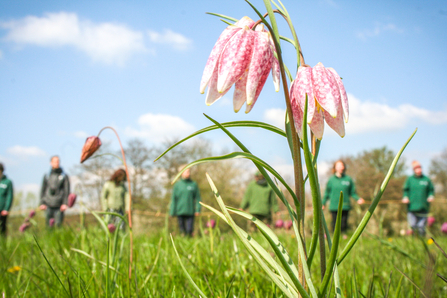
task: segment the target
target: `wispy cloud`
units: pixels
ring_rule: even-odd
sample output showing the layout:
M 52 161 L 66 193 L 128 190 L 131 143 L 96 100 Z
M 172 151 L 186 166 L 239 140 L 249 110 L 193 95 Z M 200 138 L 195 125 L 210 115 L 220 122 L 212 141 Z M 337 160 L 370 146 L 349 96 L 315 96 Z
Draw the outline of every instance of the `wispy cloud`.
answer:
M 404 128 L 414 121 L 422 121 L 429 124 L 435 125 L 439 125 L 447 123 L 447 109 L 435 111 L 431 111 L 426 109 L 420 108 L 410 104 L 405 104 L 393 107 L 386 104 L 369 101 L 362 101 L 351 94 L 348 94 L 349 101 L 350 117 L 349 121 L 346 125 L 346 134 L 356 134 L 370 132 L 375 132 L 396 131 Z M 281 109 L 270 109 L 265 111 L 264 116 L 265 121 L 277 126 L 283 127 L 285 111 Z M 325 130 L 330 128 L 325 124 Z
M 186 37 L 179 33 L 177 33 L 169 29 L 166 29 L 161 33 L 155 31 L 149 30 L 148 29 L 147 33 L 150 39 L 153 43 L 165 44 L 170 45 L 174 48 L 178 50 L 185 50 L 189 49 L 192 45 L 192 40 Z
M 156 51 L 146 46 L 147 42 L 154 44 L 165 44 L 177 50 L 188 50 L 192 45 L 192 40 L 184 36 L 169 29 L 165 29 L 162 33 L 150 30 L 145 35 L 144 31 L 133 30 L 126 25 L 108 22 L 98 23 L 84 19 L 80 19 L 76 13 L 64 12 L 46 13 L 42 17 L 34 16 L 29 16 L 7 22 L 0 23 L 0 28 L 6 29 L 7 33 L 2 40 L 14 43 L 20 47 L 31 45 L 50 48 L 65 47 L 72 47 L 84 53 L 94 61 L 114 65 L 123 65 L 134 55 L 138 53 L 153 53 Z M 0 60 L 2 56 L 0 51 Z
M 25 159 L 29 157 L 35 157 L 44 156 L 46 155 L 45 151 L 44 151 L 36 146 L 30 146 L 28 147 L 17 145 L 7 149 L 7 152 L 12 155 Z
M 401 34 L 405 31 L 396 25 L 392 23 L 383 24 L 381 23 L 376 23 L 373 29 L 370 29 L 358 30 L 356 34 L 358 38 L 363 39 L 361 40 L 366 40 L 369 38 L 376 37 L 386 32 L 392 32 Z
M 158 143 L 165 141 L 167 137 L 174 138 L 184 136 L 189 134 L 194 131 L 194 126 L 188 123 L 179 117 L 165 114 L 153 114 L 149 113 L 143 115 L 138 118 L 138 122 L 139 128 L 135 129 L 131 127 L 126 127 L 126 132 L 127 136 L 143 138 L 150 140 L 151 142 Z
M 83 131 L 76 131 L 75 133 L 74 131 L 74 136 L 77 138 L 84 139 L 88 137 L 89 135 L 89 134 Z

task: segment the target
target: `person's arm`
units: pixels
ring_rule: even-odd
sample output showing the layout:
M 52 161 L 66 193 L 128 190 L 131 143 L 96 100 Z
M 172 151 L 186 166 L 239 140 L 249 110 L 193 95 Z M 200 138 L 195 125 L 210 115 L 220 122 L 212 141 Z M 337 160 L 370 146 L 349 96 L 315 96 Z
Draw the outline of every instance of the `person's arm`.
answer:
M 198 186 L 196 183 L 195 200 L 195 214 L 196 216 L 199 215 L 199 214 L 201 210 L 201 206 L 200 202 L 201 200 L 200 191 Z
M 13 199 L 13 186 L 11 181 L 10 180 L 7 187 L 6 196 L 6 202 L 4 210 L 5 211 L 9 212 L 10 209 L 12 205 Z
M 130 203 L 130 195 L 126 187 L 125 189 L 125 196 L 124 200 L 125 206 L 125 211 L 128 212 L 130 211 L 129 207 Z
M 356 200 L 359 205 L 363 204 L 364 203 L 364 199 L 359 196 L 356 192 L 356 188 L 353 180 L 351 177 L 350 189 L 350 193 L 352 197 Z
M 47 186 L 47 179 L 46 175 L 44 175 L 41 188 L 40 195 L 40 201 L 39 205 L 45 205 L 44 198 Z
M 330 199 L 331 187 L 332 187 L 331 183 L 331 179 L 329 179 L 326 185 L 326 187 L 322 202 L 323 210 L 325 205 Z
M 432 182 L 433 181 L 429 180 L 428 189 L 428 196 L 427 200 L 428 202 L 432 202 L 434 199 L 434 195 L 435 195 L 434 191 L 434 187 Z
M 409 178 L 406 179 L 403 189 L 403 196 L 402 203 L 407 204 L 409 204 L 410 200 L 409 202 L 410 185 Z

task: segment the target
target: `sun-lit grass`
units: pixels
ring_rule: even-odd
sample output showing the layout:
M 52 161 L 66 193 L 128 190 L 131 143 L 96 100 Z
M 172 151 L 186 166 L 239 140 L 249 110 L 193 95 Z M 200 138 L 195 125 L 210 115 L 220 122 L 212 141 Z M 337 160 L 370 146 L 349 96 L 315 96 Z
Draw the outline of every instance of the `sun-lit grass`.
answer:
M 91 225 L 86 229 L 71 226 L 52 231 L 40 230 L 30 230 L 23 234 L 14 233 L 2 247 L 0 251 L 0 291 L 5 293 L 6 297 L 107 297 L 107 240 L 105 232 L 97 226 Z M 196 237 L 191 239 L 174 236 L 174 241 L 182 261 L 192 278 L 206 295 L 210 297 L 256 297 L 283 297 L 266 275 L 251 258 L 233 233 L 214 230 L 212 242 L 210 235 L 201 230 Z M 432 295 L 437 298 L 447 294 L 447 285 L 435 275 L 430 275 L 425 268 L 428 264 L 428 255 L 421 240 L 411 237 L 383 239 L 391 245 L 386 245 L 371 236 L 364 235 L 349 257 L 339 267 L 342 287 L 345 297 L 353 296 L 355 276 L 358 290 L 364 295 L 373 294 L 369 297 L 385 297 L 385 292 L 393 298 L 402 275 L 397 269 L 403 272 L 421 288 L 428 284 L 432 284 Z M 176 257 L 168 235 L 163 229 L 149 230 L 135 237 L 135 255 L 132 279 L 128 280 L 128 237 L 118 237 L 115 259 L 113 255 L 114 248 L 112 235 L 110 247 L 109 297 L 197 297 L 197 294 L 188 281 Z M 434 244 L 427 244 L 428 250 L 436 256 L 435 272 L 447 277 L 447 261 Z M 285 231 L 278 231 L 278 235 L 293 256 L 297 257 L 296 242 L 293 236 Z M 418 296 L 420 292 L 405 277 L 402 282 L 401 297 Z M 268 249 L 268 245 L 261 235 L 255 233 L 254 238 Z M 311 271 L 314 278 L 319 276 L 319 266 L 314 264 Z M 438 236 L 437 241 L 442 247 L 447 247 L 447 239 Z M 316 264 L 320 261 L 316 255 Z M 342 240 L 342 247 L 347 243 Z M 335 292 L 332 285 L 331 293 Z

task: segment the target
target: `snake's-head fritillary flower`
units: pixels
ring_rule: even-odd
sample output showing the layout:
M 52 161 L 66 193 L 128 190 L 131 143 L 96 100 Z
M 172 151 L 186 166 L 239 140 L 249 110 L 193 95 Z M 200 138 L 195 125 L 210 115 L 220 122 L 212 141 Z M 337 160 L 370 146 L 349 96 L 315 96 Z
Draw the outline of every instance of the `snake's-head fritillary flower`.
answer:
M 276 221 L 275 224 L 275 228 L 281 228 L 285 225 L 284 224 L 283 220 L 280 219 Z
M 270 33 L 264 29 L 262 24 L 253 29 L 254 21 L 247 17 L 244 17 L 233 25 L 226 28 L 217 41 L 209 57 L 203 73 L 199 92 L 204 93 L 208 85 L 208 90 L 206 98 L 206 104 L 210 105 L 227 93 L 234 84 L 235 86 L 233 101 L 234 109 L 237 113 L 244 103 L 247 103 L 246 114 L 251 110 L 261 91 L 271 70 L 274 80 L 275 89 L 279 91 L 279 64 L 277 59 L 274 54 L 275 50 Z
M 19 231 L 23 233 L 24 232 L 30 227 L 30 223 L 24 222 L 26 223 L 24 223 L 19 227 Z
M 35 216 L 36 212 L 35 210 L 31 210 L 29 213 L 29 218 L 33 218 Z
M 54 226 L 55 222 L 55 218 L 50 218 L 49 221 L 49 226 L 52 227 Z
M 85 143 L 82 149 L 81 159 L 80 162 L 82 163 L 94 154 L 99 148 L 102 144 L 100 139 L 99 138 L 95 136 L 92 136 L 87 138 Z
M 71 208 L 72 208 L 76 201 L 77 197 L 78 196 L 74 193 L 70 193 L 68 197 L 68 207 Z
M 116 229 L 116 227 L 113 223 L 109 223 L 107 227 L 110 233 L 114 233 Z
M 447 222 L 444 222 L 441 227 L 441 229 L 442 233 L 447 234 Z
M 284 224 L 284 228 L 288 230 L 293 226 L 293 222 L 290 220 L 286 221 Z
M 343 138 L 345 134 L 344 123 L 348 121 L 349 111 L 347 95 L 341 79 L 334 69 L 330 68 L 325 68 L 322 63 L 319 63 L 312 68 L 305 66 L 300 66 L 297 75 L 290 88 L 290 96 L 297 132 L 301 137 L 301 129 L 304 112 L 305 101 L 307 95 L 308 101 L 307 119 L 310 128 L 317 138 L 321 140 L 323 136 L 325 122 Z
M 209 220 L 206 224 L 206 227 L 209 228 L 215 228 L 216 224 L 216 221 L 213 219 Z
M 430 215 L 427 219 L 427 224 L 429 227 L 433 226 L 433 225 L 435 222 L 435 217 L 431 216 Z

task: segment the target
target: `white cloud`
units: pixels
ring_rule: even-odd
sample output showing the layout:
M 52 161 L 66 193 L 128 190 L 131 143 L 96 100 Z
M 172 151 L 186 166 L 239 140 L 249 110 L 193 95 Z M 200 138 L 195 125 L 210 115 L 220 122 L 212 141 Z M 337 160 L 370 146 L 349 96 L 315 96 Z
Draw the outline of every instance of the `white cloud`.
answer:
M 44 156 L 46 155 L 45 151 L 35 146 L 26 147 L 24 146 L 17 145 L 6 149 L 9 154 L 17 156 L 23 158 L 33 157 Z
M 417 107 L 410 104 L 404 104 L 396 107 L 392 107 L 386 104 L 368 101 L 361 101 L 352 94 L 348 94 L 350 115 L 349 121 L 346 125 L 346 134 L 355 134 L 369 132 L 377 132 L 394 131 L 402 129 L 414 121 L 421 121 L 433 125 L 438 125 L 447 123 L 447 109 L 439 111 L 432 111 Z M 276 108 L 266 110 L 264 114 L 265 121 L 279 127 L 283 127 L 285 110 Z M 325 134 L 331 129 L 325 124 Z
M 347 133 L 351 134 L 368 132 L 389 131 L 398 130 L 407 126 L 411 121 L 418 120 L 434 125 L 447 123 L 447 110 L 441 111 L 431 111 L 408 104 L 401 105 L 396 107 L 392 107 L 386 104 L 367 101 L 361 101 L 351 94 L 348 94 L 350 109 L 350 117 L 349 121 L 346 125 L 346 129 Z
M 385 32 L 403 33 L 404 31 L 403 29 L 399 28 L 394 24 L 392 23 L 384 24 L 380 23 L 376 23 L 374 28 L 372 29 L 357 30 L 357 37 L 363 40 L 366 40 L 367 38 L 379 36 L 381 34 Z
M 192 45 L 192 40 L 184 36 L 169 29 L 165 29 L 163 33 L 155 32 L 157 31 L 148 30 L 147 33 L 150 39 L 153 43 L 167 44 L 173 46 L 175 49 L 180 50 L 185 50 L 189 49 Z
M 139 128 L 140 129 L 136 129 L 129 127 L 126 128 L 126 134 L 132 137 L 146 138 L 152 142 L 157 143 L 162 142 L 168 138 L 172 138 L 183 137 L 193 132 L 194 130 L 194 126 L 188 123 L 179 117 L 165 114 L 153 114 L 150 113 L 140 116 L 138 120 Z
M 76 138 L 85 139 L 90 136 L 89 135 L 89 134 L 83 131 L 76 131 L 74 134 L 74 135 Z
M 144 36 L 142 32 L 132 30 L 121 24 L 105 23 L 96 24 L 87 20 L 80 20 L 75 13 L 60 12 L 58 13 L 47 13 L 43 17 L 29 16 L 22 19 L 1 23 L 0 27 L 10 30 L 4 39 L 21 45 L 25 45 L 29 44 L 44 47 L 52 47 L 71 46 L 85 53 L 95 61 L 99 61 L 108 64 L 116 64 L 121 65 L 134 53 L 147 51 L 144 42 Z
M 267 109 L 264 113 L 264 119 L 269 123 L 278 127 L 284 128 L 285 118 L 285 110 L 280 108 L 273 108 L 271 109 Z

